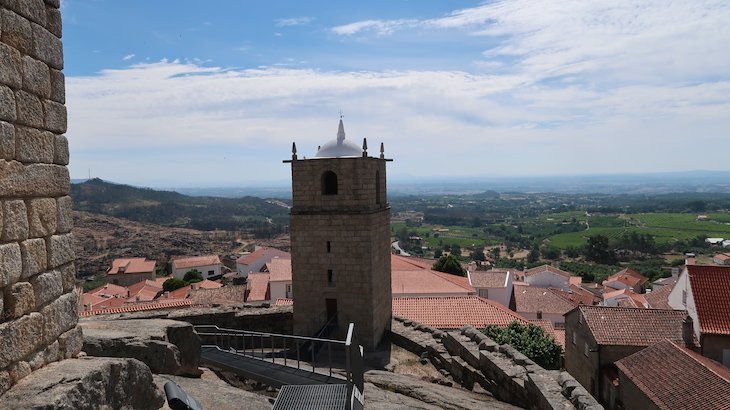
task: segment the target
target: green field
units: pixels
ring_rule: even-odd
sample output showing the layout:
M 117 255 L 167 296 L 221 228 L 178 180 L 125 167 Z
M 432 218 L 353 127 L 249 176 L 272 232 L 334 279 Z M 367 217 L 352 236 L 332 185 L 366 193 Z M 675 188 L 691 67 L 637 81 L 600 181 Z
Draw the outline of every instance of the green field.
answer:
M 697 214 L 667 213 L 650 213 L 648 214 L 634 214 L 610 216 L 601 216 L 583 217 L 588 223 L 590 228 L 583 231 L 559 234 L 550 237 L 545 241 L 558 248 L 577 247 L 583 245 L 588 237 L 599 234 L 612 238 L 616 238 L 626 233 L 634 232 L 653 235 L 658 244 L 693 238 L 702 235 L 710 237 L 721 237 L 726 238 L 730 237 L 730 214 L 722 213 L 707 214 L 709 219 L 705 221 L 697 221 Z
M 463 248 L 482 245 L 488 242 L 482 228 L 475 228 L 459 226 L 448 226 L 425 224 L 417 227 L 407 227 L 409 232 L 414 232 L 422 238 L 423 245 L 433 249 L 442 247 L 445 245 L 452 245 L 456 244 Z M 391 232 L 394 233 L 406 226 L 404 222 L 393 222 L 391 225 Z M 440 229 L 447 229 L 448 231 L 436 232 Z

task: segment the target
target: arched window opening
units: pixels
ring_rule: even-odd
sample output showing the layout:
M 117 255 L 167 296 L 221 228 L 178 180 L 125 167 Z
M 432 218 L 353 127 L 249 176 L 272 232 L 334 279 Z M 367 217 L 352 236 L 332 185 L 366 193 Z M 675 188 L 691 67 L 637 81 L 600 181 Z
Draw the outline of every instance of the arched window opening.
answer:
M 322 174 L 322 195 L 336 195 L 338 192 L 338 184 L 337 175 L 332 171 L 327 171 Z
M 379 171 L 376 171 L 375 178 L 375 188 L 376 204 L 379 205 L 381 204 L 381 195 L 380 176 Z

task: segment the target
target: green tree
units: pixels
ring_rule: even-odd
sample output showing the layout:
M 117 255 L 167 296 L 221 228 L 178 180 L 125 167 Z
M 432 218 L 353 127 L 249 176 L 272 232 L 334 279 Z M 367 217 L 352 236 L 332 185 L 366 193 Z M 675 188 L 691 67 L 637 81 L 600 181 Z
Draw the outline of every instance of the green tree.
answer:
M 489 253 L 492 258 L 492 259 L 497 260 L 501 257 L 500 256 L 501 251 L 499 246 L 493 247 L 495 248 L 490 249 Z
M 457 244 L 452 244 L 450 250 L 451 248 L 450 253 L 457 257 L 460 257 L 461 255 L 461 249 L 459 245 Z
M 186 272 L 183 278 L 183 281 L 187 284 L 201 282 L 203 279 L 202 273 L 196 269 L 189 270 L 191 271 Z
M 471 252 L 470 256 L 472 260 L 477 261 L 482 261 L 486 260 L 486 257 L 484 253 L 483 249 L 479 248 L 472 252 Z
M 166 280 L 163 284 L 163 290 L 166 291 L 173 291 L 180 288 L 187 286 L 187 283 L 186 283 L 182 280 L 175 278 L 171 278 Z
M 527 258 L 527 262 L 530 263 L 534 263 L 538 261 L 540 257 L 540 252 L 539 248 L 537 244 L 533 244 L 531 251 L 528 253 Z
M 495 325 L 491 325 L 484 329 L 483 333 L 499 344 L 509 344 L 539 365 L 546 369 L 558 369 L 560 365 L 561 348 L 553 338 L 545 333 L 542 328 L 531 324 L 523 325 L 514 321 L 506 328 L 501 328 Z
M 438 271 L 457 275 L 462 276 L 466 276 L 466 271 L 461 265 L 457 258 L 454 255 L 450 254 L 448 255 L 442 256 L 433 264 L 432 269 Z
M 587 260 L 593 261 L 600 264 L 611 265 L 616 265 L 616 255 L 610 247 L 608 238 L 603 235 L 595 235 L 588 238 L 584 253 Z

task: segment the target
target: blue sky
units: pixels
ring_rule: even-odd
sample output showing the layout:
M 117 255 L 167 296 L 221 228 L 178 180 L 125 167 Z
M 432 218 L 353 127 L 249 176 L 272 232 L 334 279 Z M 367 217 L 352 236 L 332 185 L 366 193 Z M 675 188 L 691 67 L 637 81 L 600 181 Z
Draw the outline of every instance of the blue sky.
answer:
M 296 140 L 300 156 L 314 155 L 317 146 L 335 137 L 339 110 L 344 111 L 347 136 L 359 143 L 366 136 L 372 148 L 384 141 L 387 155 L 396 161 L 389 165 L 390 177 L 506 176 L 650 172 L 693 170 L 730 170 L 730 52 L 730 3 L 724 1 L 671 2 L 652 0 L 463 1 L 278 2 L 222 1 L 62 0 L 72 178 L 96 176 L 113 181 L 158 187 L 266 185 L 289 179 L 289 168 L 280 161 L 290 155 L 291 142 Z

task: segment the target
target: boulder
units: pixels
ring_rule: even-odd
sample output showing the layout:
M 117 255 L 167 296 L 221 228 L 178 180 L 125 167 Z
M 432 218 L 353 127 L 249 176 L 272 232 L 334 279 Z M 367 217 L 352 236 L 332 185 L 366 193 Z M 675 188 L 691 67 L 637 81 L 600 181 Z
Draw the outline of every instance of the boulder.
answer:
M 69 359 L 53 363 L 34 372 L 21 380 L 0 398 L 0 409 L 55 409 L 60 410 L 109 409 L 159 409 L 164 403 L 163 393 L 154 386 L 151 371 L 145 364 L 135 359 L 101 358 L 84 357 L 79 359 Z
M 162 319 L 137 319 L 135 320 L 107 320 L 81 321 L 80 325 L 83 330 L 84 342 L 83 349 L 89 356 L 104 357 L 123 357 L 136 358 L 149 366 L 153 373 L 158 374 L 162 373 L 167 374 L 198 377 L 201 373 L 198 367 L 200 360 L 200 339 L 193 329 L 192 325 L 188 323 Z
M 189 378 L 171 375 L 154 375 L 154 384 L 163 392 L 164 384 L 169 381 L 173 381 L 189 395 L 199 402 L 203 409 L 230 410 L 237 410 L 241 409 L 250 410 L 267 410 L 271 409 L 273 400 L 266 396 L 243 390 L 232 386 L 218 378 L 213 372 L 206 370 L 201 378 Z M 169 410 L 170 408 L 166 403 L 162 410 Z

